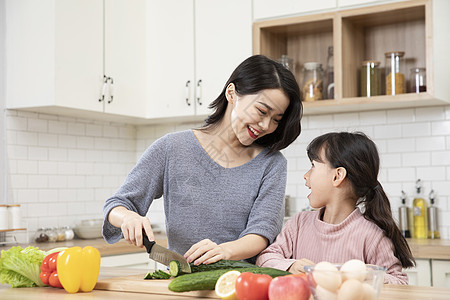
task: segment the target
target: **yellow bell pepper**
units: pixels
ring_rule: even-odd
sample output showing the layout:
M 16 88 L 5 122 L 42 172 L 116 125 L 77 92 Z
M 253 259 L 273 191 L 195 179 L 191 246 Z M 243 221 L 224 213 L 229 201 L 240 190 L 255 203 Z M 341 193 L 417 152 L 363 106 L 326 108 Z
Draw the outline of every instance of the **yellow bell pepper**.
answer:
M 77 247 L 72 247 L 59 252 L 57 260 L 57 270 L 60 281 L 65 290 L 69 293 L 75 293 L 79 291 L 86 292 L 90 292 L 95 287 L 99 274 L 101 257 L 99 252 L 96 248 L 89 246 L 83 248 Z

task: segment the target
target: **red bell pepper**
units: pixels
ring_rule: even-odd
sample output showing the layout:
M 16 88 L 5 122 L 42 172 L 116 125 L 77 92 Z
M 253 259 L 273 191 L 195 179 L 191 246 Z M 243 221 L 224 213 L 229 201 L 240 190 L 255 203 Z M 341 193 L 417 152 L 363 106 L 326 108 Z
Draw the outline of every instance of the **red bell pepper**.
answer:
M 60 282 L 57 272 L 57 259 L 59 252 L 55 252 L 46 256 L 43 261 L 40 268 L 41 268 L 40 278 L 42 282 L 46 285 L 49 285 L 53 287 L 59 288 L 63 288 L 62 284 Z

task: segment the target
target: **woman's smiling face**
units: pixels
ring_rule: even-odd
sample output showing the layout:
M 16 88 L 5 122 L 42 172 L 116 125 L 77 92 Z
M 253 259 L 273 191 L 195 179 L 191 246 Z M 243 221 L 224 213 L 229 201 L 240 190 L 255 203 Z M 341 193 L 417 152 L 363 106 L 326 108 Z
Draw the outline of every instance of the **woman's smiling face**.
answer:
M 235 91 L 232 100 L 228 103 L 234 107 L 231 114 L 231 125 L 234 133 L 242 145 L 247 146 L 251 145 L 255 140 L 263 136 L 274 132 L 282 118 L 285 111 L 289 105 L 289 99 L 281 89 L 268 89 L 262 91 L 257 94 L 240 96 Z

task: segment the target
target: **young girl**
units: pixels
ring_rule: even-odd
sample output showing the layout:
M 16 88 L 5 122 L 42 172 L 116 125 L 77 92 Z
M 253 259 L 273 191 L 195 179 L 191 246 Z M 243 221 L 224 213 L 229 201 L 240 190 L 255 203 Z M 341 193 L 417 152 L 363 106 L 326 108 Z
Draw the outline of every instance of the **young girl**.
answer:
M 325 134 L 314 139 L 307 148 L 307 153 L 313 167 L 304 175 L 306 186 L 312 191 L 308 196 L 311 207 L 320 209 L 315 211 L 300 212 L 287 221 L 276 241 L 263 251 L 257 259 L 257 265 L 287 270 L 293 273 L 303 272 L 303 266 L 325 261 L 333 263 L 343 263 L 351 259 L 358 259 L 370 264 L 386 267 L 385 283 L 398 284 L 408 284 L 408 279 L 402 268 L 412 267 L 415 263 L 408 245 L 392 217 L 389 200 L 377 178 L 379 169 L 379 155 L 375 144 L 364 133 L 354 133 L 343 132 Z
M 190 263 L 210 263 L 223 259 L 239 260 L 253 258 L 274 241 L 283 226 L 283 203 L 286 180 L 286 160 L 280 151 L 293 142 L 301 132 L 302 105 L 299 87 L 292 73 L 280 64 L 262 55 L 255 55 L 245 60 L 235 69 L 222 91 L 210 106 L 214 111 L 206 120 L 203 127 L 167 134 L 150 145 L 117 192 L 105 201 L 103 235 L 107 242 L 114 243 L 122 238 L 142 248 L 142 230 L 152 241 L 153 237 L 150 221 L 146 215 L 153 200 L 163 196 L 167 235 L 169 248 L 185 256 Z

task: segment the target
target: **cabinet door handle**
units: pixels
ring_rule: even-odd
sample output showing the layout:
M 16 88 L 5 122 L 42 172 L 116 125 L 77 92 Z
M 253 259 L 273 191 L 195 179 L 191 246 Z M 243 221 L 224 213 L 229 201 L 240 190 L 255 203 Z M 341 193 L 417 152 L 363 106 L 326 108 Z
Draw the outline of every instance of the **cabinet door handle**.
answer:
M 103 84 L 102 89 L 101 96 L 98 101 L 100 102 L 104 101 L 105 94 L 106 90 L 107 83 L 109 78 L 104 75 L 103 78 Z
M 200 78 L 197 83 L 197 89 L 196 93 L 197 97 L 197 103 L 200 105 L 202 105 L 202 81 Z
M 112 102 L 113 101 L 114 91 L 114 82 L 112 77 L 108 77 L 108 79 L 110 79 L 109 91 L 110 97 L 110 101 L 109 99 L 108 104 Z
M 185 90 L 186 96 L 186 102 L 189 107 L 191 105 L 190 100 L 190 81 L 189 79 L 186 83 L 186 92 Z

